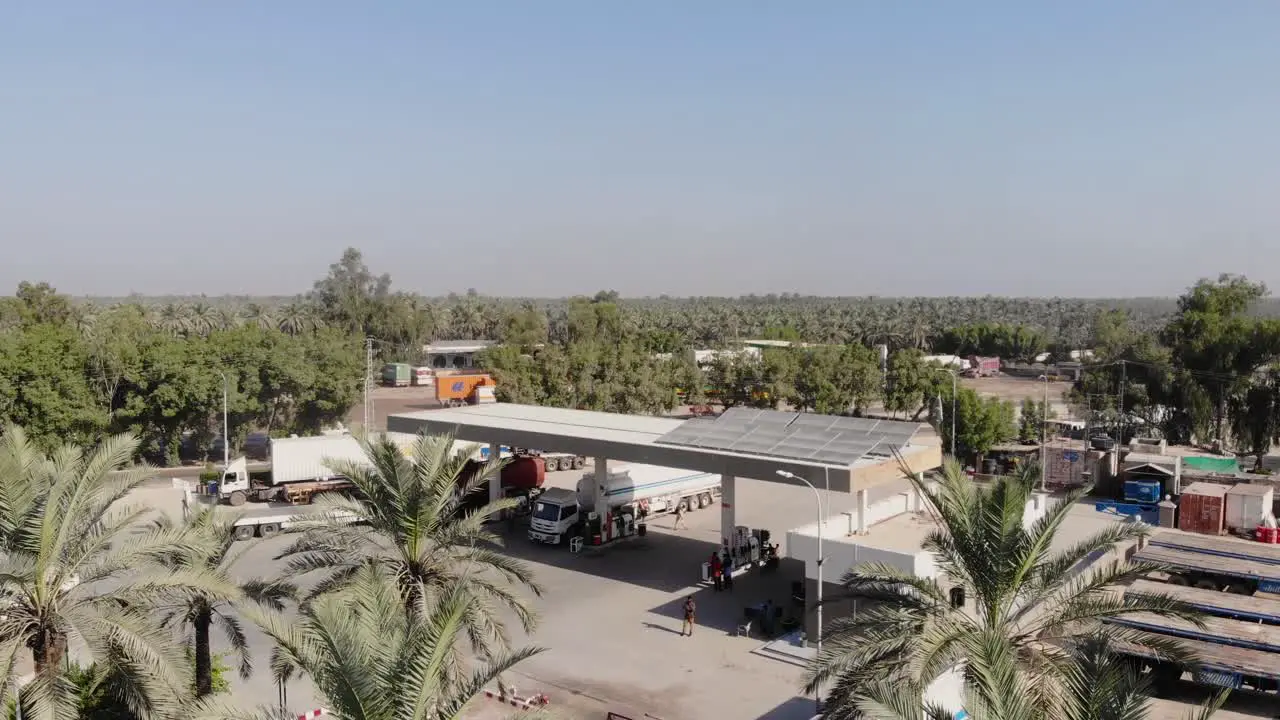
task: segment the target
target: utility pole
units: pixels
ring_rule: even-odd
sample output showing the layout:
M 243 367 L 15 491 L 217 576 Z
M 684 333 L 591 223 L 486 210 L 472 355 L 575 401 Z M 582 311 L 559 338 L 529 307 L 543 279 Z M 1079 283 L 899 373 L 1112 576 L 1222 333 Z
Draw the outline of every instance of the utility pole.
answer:
M 1117 430 L 1116 452 L 1119 457 L 1119 449 L 1123 441 L 1123 430 L 1126 424 L 1124 418 L 1124 403 L 1127 380 L 1127 368 L 1126 361 L 1122 359 L 1118 361 L 1121 368 L 1121 376 L 1119 388 L 1118 405 Z
M 373 339 L 367 337 L 365 343 L 365 352 L 366 358 L 363 386 L 363 426 L 362 431 L 366 434 L 370 432 L 371 412 L 370 385 L 372 373 L 373 355 Z
M 1041 466 L 1041 478 L 1040 482 L 1041 490 L 1045 489 L 1047 485 L 1047 430 L 1049 422 L 1048 413 L 1049 409 L 1048 402 L 1048 395 L 1049 381 L 1046 375 L 1044 382 L 1044 390 L 1042 410 Z

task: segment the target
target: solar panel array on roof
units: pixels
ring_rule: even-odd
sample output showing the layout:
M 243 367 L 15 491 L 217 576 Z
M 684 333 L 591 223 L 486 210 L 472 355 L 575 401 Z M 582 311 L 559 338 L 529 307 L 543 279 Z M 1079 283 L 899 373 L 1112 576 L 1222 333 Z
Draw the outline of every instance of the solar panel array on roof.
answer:
M 905 446 L 920 428 L 920 424 L 904 422 L 764 410 L 734 407 L 713 420 L 703 418 L 690 420 L 655 441 L 660 444 L 687 446 L 847 466 L 867 456 L 891 456 L 893 449 Z

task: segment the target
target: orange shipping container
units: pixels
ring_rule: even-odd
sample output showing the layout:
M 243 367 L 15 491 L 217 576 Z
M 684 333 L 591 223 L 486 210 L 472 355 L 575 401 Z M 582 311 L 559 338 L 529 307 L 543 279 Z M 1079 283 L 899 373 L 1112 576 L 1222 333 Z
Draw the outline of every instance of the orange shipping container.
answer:
M 478 374 L 437 375 L 436 382 L 436 398 L 439 402 L 444 403 L 469 400 L 476 387 L 484 385 L 489 387 L 496 384 L 490 375 L 482 373 Z
M 1178 505 L 1178 528 L 1184 531 L 1212 535 L 1223 535 L 1226 511 L 1225 502 L 1228 486 L 1212 483 L 1194 483 L 1183 489 Z

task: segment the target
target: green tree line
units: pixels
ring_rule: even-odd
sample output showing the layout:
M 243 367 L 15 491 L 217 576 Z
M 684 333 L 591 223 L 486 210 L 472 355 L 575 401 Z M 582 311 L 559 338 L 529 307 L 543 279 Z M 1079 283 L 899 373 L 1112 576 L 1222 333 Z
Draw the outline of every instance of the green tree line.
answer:
M 1106 311 L 1097 318 L 1092 334 L 1096 340 L 1094 358 L 1073 389 L 1073 401 L 1103 428 L 1129 436 L 1137 435 L 1165 437 L 1171 443 L 1207 443 L 1217 439 L 1228 450 L 1255 457 L 1258 467 L 1280 433 L 1280 321 L 1266 313 L 1269 300 L 1266 287 L 1240 276 L 1224 275 L 1215 280 L 1201 280 L 1178 299 L 1176 312 L 1159 328 L 1145 329 L 1123 310 Z

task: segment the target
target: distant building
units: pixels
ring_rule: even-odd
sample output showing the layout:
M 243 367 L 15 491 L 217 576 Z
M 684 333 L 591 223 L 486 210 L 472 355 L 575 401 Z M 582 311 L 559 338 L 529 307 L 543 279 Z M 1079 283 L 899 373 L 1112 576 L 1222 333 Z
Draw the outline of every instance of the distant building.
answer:
M 426 365 L 434 369 L 463 369 L 476 367 L 476 355 L 481 352 L 497 345 L 497 341 L 487 340 L 449 340 L 435 342 L 424 346 L 423 351 Z

